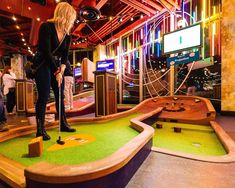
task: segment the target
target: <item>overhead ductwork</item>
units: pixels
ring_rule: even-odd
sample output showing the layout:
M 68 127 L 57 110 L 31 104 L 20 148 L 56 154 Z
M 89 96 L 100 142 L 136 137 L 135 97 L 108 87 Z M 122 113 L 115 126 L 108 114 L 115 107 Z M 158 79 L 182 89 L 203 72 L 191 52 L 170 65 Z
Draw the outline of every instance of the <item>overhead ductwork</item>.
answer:
M 88 21 L 95 21 L 99 19 L 101 14 L 99 10 L 93 7 L 82 7 L 84 8 L 80 9 L 79 14 L 80 18 L 81 18 Z
M 108 0 L 100 0 L 96 5 L 96 1 L 92 0 L 73 0 L 72 2 L 73 6 L 78 7 L 78 9 L 82 9 L 79 12 L 80 17 L 86 20 L 92 20 L 90 21 L 97 20 L 99 18 L 100 14 L 101 14 L 99 10 Z M 86 24 L 84 23 L 82 23 L 77 26 L 73 33 L 73 35 L 78 36 L 78 37 L 81 36 L 81 31 L 85 26 Z M 85 10 L 88 9 L 88 11 Z

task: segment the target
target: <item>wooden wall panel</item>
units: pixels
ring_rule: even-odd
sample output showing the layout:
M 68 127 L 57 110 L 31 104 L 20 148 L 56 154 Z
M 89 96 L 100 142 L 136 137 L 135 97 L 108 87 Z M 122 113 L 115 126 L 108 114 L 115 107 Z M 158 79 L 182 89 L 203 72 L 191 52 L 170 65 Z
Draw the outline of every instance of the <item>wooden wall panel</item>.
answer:
M 222 75 L 222 85 L 221 92 L 222 90 L 221 105 L 221 110 L 227 112 L 235 112 L 235 18 L 235 0 L 223 0 L 222 3 L 222 21 L 221 25 L 222 47 L 222 71 L 221 69 Z

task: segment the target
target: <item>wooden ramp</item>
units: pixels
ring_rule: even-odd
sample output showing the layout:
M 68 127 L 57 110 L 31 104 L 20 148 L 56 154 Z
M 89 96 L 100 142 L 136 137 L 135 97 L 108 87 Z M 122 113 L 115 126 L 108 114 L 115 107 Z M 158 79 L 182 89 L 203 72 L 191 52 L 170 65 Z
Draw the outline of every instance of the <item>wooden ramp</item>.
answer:
M 66 110 L 67 117 L 68 116 L 74 116 L 83 115 L 90 112 L 94 111 L 95 106 L 94 105 L 94 91 L 90 91 L 82 93 L 74 96 L 74 100 L 73 105 L 74 108 L 70 110 Z M 56 114 L 56 111 L 55 102 L 50 102 L 52 103 L 48 103 L 46 109 L 46 114 Z M 36 115 L 35 114 L 35 108 L 34 108 L 27 110 L 27 115 L 30 116 Z

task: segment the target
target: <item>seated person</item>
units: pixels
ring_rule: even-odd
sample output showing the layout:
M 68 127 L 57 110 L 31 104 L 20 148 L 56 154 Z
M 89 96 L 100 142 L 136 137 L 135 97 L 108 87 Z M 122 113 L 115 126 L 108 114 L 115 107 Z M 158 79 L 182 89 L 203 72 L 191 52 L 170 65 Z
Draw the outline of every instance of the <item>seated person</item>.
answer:
M 196 90 L 195 81 L 193 79 L 189 79 L 187 82 L 188 87 L 187 90 L 187 96 L 191 96 L 196 94 Z
M 195 95 L 196 91 L 196 87 L 195 86 L 191 86 L 187 88 L 187 96 L 190 96 Z

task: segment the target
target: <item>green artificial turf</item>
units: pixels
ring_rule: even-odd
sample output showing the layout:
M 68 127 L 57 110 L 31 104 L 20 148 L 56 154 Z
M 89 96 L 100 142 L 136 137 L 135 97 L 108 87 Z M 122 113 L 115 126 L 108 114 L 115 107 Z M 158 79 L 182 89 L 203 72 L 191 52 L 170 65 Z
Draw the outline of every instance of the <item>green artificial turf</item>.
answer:
M 157 123 L 162 124 L 164 128 L 160 129 L 159 129 L 155 128 L 155 123 L 153 126 L 155 129 L 155 132 L 153 140 L 153 145 L 160 148 L 163 148 L 175 151 L 179 151 L 192 154 L 207 156 L 215 156 L 224 155 L 227 153 L 226 152 L 216 135 L 213 129 L 209 126 L 198 125 L 178 123 L 166 122 L 162 122 L 158 121 Z M 182 128 L 181 133 L 175 133 L 173 127 L 180 127 Z
M 23 136 L 16 138 L 0 143 L 0 154 L 1 154 L 7 157 L 27 166 L 34 164 L 41 161 L 46 161 L 50 163 L 59 164 L 77 164 L 94 161 L 101 159 L 110 155 L 116 151 L 123 146 L 133 138 L 139 134 L 139 133 L 130 127 L 130 119 L 140 115 L 141 114 L 136 113 L 129 116 L 104 123 L 94 124 L 82 124 L 72 127 L 76 128 L 77 132 L 75 133 L 62 133 L 62 139 L 68 136 L 79 134 L 83 134 L 90 135 L 95 137 L 95 141 L 86 144 L 60 150 L 54 151 L 47 151 L 47 148 L 55 144 L 58 137 L 58 129 L 53 129 L 46 132 L 51 136 L 51 140 L 43 142 L 44 148 L 42 156 L 38 157 L 29 158 L 27 154 L 28 154 L 28 144 L 31 139 L 35 137 L 35 134 L 31 134 L 26 136 Z
M 118 106 L 129 106 L 134 107 L 138 105 L 136 104 L 118 104 Z

